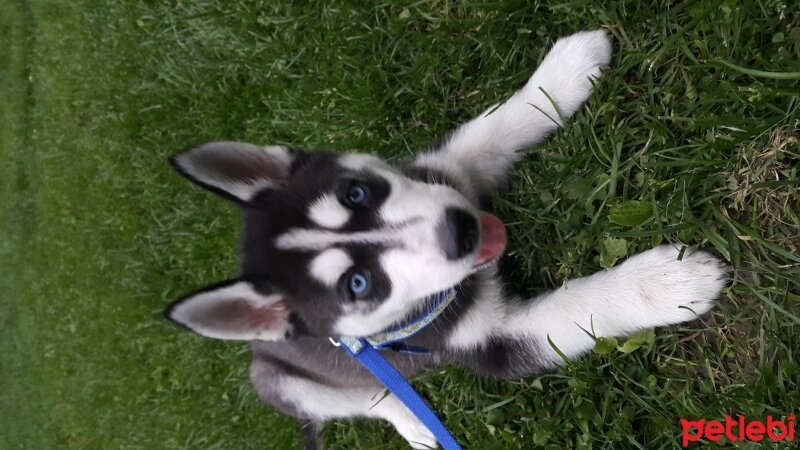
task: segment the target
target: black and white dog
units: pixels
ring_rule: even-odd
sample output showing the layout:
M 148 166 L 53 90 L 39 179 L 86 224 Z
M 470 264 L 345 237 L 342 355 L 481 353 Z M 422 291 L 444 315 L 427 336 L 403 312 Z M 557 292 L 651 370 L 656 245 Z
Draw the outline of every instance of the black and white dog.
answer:
M 207 288 L 172 303 L 165 312 L 169 319 L 201 335 L 213 338 L 252 341 L 251 380 L 260 398 L 286 414 L 317 423 L 339 418 L 370 417 L 387 419 L 414 448 L 436 447 L 436 439 L 394 395 L 384 396 L 380 382 L 327 339 L 332 336 L 370 336 L 417 315 L 435 293 L 454 287 L 457 297 L 434 322 L 412 338 L 410 343 L 432 350 L 423 356 L 385 351 L 387 359 L 407 377 L 442 363 L 458 364 L 486 376 L 517 379 L 555 368 L 564 362 L 554 347 L 571 359 L 593 348 L 592 330 L 596 336 L 623 336 L 641 329 L 689 321 L 711 309 L 724 284 L 726 267 L 709 253 L 690 249 L 679 259 L 679 249 L 667 244 L 632 257 L 614 269 L 571 281 L 553 292 L 528 300 L 505 295 L 494 262 L 506 246 L 506 232 L 500 220 L 484 211 L 491 191 L 503 185 L 510 166 L 519 158 L 518 150 L 533 146 L 555 130 L 586 101 L 603 67 L 609 65 L 612 47 L 604 31 L 581 32 L 557 41 L 526 85 L 499 107 L 494 107 L 453 131 L 442 143 L 420 154 L 406 166 L 394 167 L 374 156 L 357 153 L 341 154 L 230 142 L 211 142 L 173 156 L 172 165 L 190 180 L 239 204 L 245 218 L 240 277 Z

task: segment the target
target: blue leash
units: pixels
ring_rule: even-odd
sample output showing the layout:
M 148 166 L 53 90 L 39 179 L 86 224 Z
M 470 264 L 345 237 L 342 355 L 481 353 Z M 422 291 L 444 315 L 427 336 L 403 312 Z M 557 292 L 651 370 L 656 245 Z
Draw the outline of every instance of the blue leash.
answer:
M 357 353 L 352 352 L 347 344 L 342 343 L 342 347 L 377 378 L 400 400 L 411 410 L 414 414 L 434 435 L 444 450 L 461 450 L 461 448 L 449 431 L 429 406 L 401 374 L 373 347 L 369 343 L 362 339 L 362 349 Z
M 449 304 L 456 297 L 453 288 L 432 296 L 433 303 L 423 315 L 407 324 L 367 338 L 342 337 L 337 341 L 331 340 L 334 344 L 341 347 L 385 385 L 433 434 L 444 450 L 462 450 L 458 443 L 446 427 L 429 406 L 403 376 L 376 349 L 390 349 L 415 353 L 427 352 L 426 349 L 406 346 L 402 341 L 415 334 L 435 319 Z

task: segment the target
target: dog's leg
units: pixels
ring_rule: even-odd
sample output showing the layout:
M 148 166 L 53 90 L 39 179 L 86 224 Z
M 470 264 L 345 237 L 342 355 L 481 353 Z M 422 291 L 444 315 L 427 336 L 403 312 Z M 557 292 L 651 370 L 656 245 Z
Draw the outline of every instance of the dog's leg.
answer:
M 477 194 L 482 195 L 503 183 L 508 169 L 519 157 L 516 151 L 532 146 L 554 131 L 579 109 L 591 93 L 594 79 L 600 77 L 602 68 L 610 63 L 612 49 L 609 39 L 603 30 L 577 33 L 557 41 L 525 86 L 499 107 L 491 107 L 479 116 L 453 131 L 438 147 L 418 156 L 412 165 L 432 169 L 457 177 L 466 175 L 477 188 Z
M 448 338 L 448 345 L 456 362 L 467 365 L 477 372 L 503 378 L 520 378 L 561 365 L 563 360 L 553 346 L 570 360 L 593 348 L 594 341 L 590 334 L 597 336 L 624 336 L 641 329 L 686 322 L 710 310 L 725 283 L 726 269 L 720 260 L 705 252 L 690 249 L 678 260 L 679 250 L 672 246 L 664 245 L 632 257 L 613 269 L 567 282 L 563 287 L 528 302 L 510 302 L 503 298 L 497 283 L 488 283 L 475 304 Z
M 301 426 L 301 440 L 302 450 L 321 450 L 322 448 L 321 439 L 324 422 L 317 420 L 309 420 L 303 422 Z
M 305 378 L 289 376 L 280 376 L 274 386 L 274 393 L 278 395 L 283 403 L 291 405 L 295 410 L 296 414 L 310 420 L 321 421 L 361 417 L 385 419 L 390 422 L 414 449 L 426 449 L 435 448 L 437 444 L 434 436 L 398 398 L 381 388 L 337 388 L 322 385 Z

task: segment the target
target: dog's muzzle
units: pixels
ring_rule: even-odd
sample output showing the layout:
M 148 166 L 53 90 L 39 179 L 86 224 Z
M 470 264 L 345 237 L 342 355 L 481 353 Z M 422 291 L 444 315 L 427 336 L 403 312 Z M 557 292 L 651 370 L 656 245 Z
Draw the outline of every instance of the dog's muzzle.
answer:
M 459 260 L 471 256 L 475 258 L 473 266 L 479 266 L 496 259 L 502 254 L 507 242 L 506 232 L 503 223 L 493 215 L 482 213 L 476 218 L 473 214 L 461 208 L 452 207 L 445 210 L 444 218 L 437 231 L 443 251 L 448 260 Z
M 465 210 L 452 207 L 445 210 L 444 220 L 438 229 L 441 246 L 448 260 L 458 260 L 472 254 L 478 244 L 479 236 L 479 231 L 478 222 L 474 216 Z

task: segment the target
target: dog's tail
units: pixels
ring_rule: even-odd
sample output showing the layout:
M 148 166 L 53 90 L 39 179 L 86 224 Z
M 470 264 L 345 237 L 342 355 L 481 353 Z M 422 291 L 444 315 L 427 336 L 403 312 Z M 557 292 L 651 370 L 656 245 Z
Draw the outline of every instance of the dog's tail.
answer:
M 323 450 L 322 441 L 323 422 L 313 420 L 309 420 L 301 423 L 301 442 L 303 450 Z

